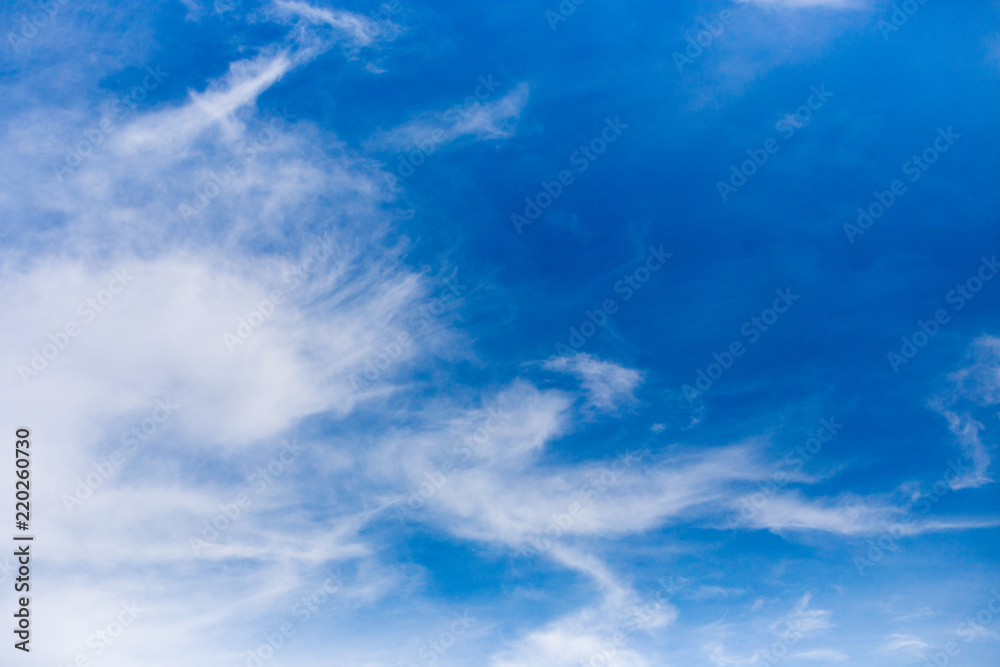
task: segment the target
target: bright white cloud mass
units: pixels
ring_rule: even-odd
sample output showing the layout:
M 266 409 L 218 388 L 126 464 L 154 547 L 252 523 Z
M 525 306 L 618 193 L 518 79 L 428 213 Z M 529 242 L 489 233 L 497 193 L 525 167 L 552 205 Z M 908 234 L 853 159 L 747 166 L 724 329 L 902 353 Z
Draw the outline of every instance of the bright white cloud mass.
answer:
M 979 106 L 950 95 L 957 116 L 911 119 L 907 134 L 871 105 L 896 102 L 865 70 L 881 48 L 923 54 L 943 18 L 962 23 L 965 11 L 920 2 L 902 35 L 882 39 L 893 9 L 840 1 L 624 7 L 610 3 L 447 8 L 408 3 L 190 2 L 155 7 L 16 3 L 5 10 L 0 313 L 3 433 L 31 429 L 32 637 L 30 655 L 3 645 L 3 665 L 405 667 L 416 665 L 573 666 L 915 664 L 994 664 L 1000 615 L 989 606 L 998 554 L 994 456 L 1000 413 L 999 287 L 974 271 L 997 249 L 995 194 L 965 192 L 997 169 L 974 151 L 996 135 Z M 970 137 L 908 190 L 854 249 L 839 226 L 900 176 L 897 165 L 949 121 Z M 826 80 L 839 97 L 774 151 L 766 143 L 778 121 Z M 719 203 L 713 183 L 761 152 L 771 156 L 742 179 L 732 204 Z M 17 563 L 11 547 L 0 560 L 3 613 L 12 613 Z M 943 217 L 953 201 L 968 202 L 967 223 L 942 242 Z M 775 289 L 795 289 L 803 305 L 768 320 Z M 662 272 L 644 268 L 645 248 L 664 244 L 675 254 Z M 619 115 L 632 128 L 614 146 L 593 131 Z M 938 297 L 979 275 L 964 312 Z M 917 350 L 898 371 L 884 361 L 902 338 Z M 522 237 L 509 224 L 527 202 L 540 212 Z M 691 402 L 680 392 L 700 368 L 712 382 Z M 551 352 L 582 321 L 590 325 L 569 354 Z M 962 90 L 998 75 L 985 57 Z M 893 158 L 879 170 L 865 156 L 882 141 Z M 817 53 L 802 31 L 845 53 Z M 948 309 L 951 323 L 926 327 L 936 308 Z M 689 46 L 686 69 L 674 70 L 672 54 Z M 905 240 L 898 236 L 903 212 L 916 216 Z M 546 8 L 566 18 L 552 30 Z

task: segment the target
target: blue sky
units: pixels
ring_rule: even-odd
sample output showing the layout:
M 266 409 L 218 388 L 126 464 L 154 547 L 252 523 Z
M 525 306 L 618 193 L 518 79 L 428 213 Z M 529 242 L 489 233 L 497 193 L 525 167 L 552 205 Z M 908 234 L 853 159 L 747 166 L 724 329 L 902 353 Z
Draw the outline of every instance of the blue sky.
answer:
M 1000 426 L 999 3 L 865 0 L 753 0 L 748 2 L 330 3 L 303 0 L 85 4 L 10 2 L 2 9 L 2 245 L 3 427 L 33 429 L 35 646 L 23 664 L 359 667 L 488 666 L 990 665 L 1000 657 L 1000 519 L 994 460 Z M 0 576 L 10 586 L 13 558 L 5 559 Z

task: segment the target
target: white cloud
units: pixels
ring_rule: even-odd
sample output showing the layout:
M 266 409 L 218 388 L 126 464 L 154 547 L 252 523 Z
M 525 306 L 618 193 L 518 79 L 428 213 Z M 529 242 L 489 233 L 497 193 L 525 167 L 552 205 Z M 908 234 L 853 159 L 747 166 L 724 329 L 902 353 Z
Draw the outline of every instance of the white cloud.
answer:
M 578 353 L 571 356 L 554 357 L 543 363 L 543 368 L 574 375 L 579 379 L 588 396 L 587 404 L 605 411 L 610 411 L 635 402 L 634 392 L 642 380 L 642 374 L 637 370 L 626 368 L 612 362 L 604 361 L 586 353 Z
M 909 634 L 897 633 L 886 637 L 883 643 L 875 649 L 875 653 L 885 655 L 891 655 L 895 657 L 900 657 L 905 659 L 916 660 L 920 659 L 930 647 L 928 643 L 918 637 Z
M 464 137 L 472 137 L 477 140 L 492 140 L 509 138 L 515 134 L 520 116 L 529 98 L 529 85 L 522 82 L 497 100 L 479 102 L 437 113 L 425 115 L 375 137 L 372 142 L 378 146 L 407 150 L 426 147 L 424 151 L 428 153 Z
M 834 498 L 807 498 L 797 491 L 774 494 L 760 505 L 747 520 L 749 525 L 777 532 L 816 531 L 845 536 L 884 533 L 891 529 L 891 534 L 902 535 L 912 535 L 953 530 L 966 530 L 1000 525 L 1000 519 L 917 519 L 905 516 L 904 508 L 888 503 L 883 499 L 844 494 Z M 734 511 L 740 511 L 734 501 Z
M 697 630 L 697 636 L 703 637 L 702 652 L 710 660 L 721 667 L 739 667 L 750 665 L 772 664 L 786 655 L 811 659 L 809 653 L 823 654 L 823 650 L 809 650 L 790 653 L 801 647 L 801 643 L 835 626 L 831 621 L 833 611 L 811 607 L 812 594 L 805 592 L 788 611 L 775 617 L 763 618 L 760 611 L 764 604 L 755 604 L 753 610 L 759 613 L 748 621 L 739 622 L 723 619 Z M 741 648 L 736 650 L 727 648 L 726 644 L 738 641 Z
M 591 557 L 584 556 L 571 550 L 556 548 L 553 553 L 561 563 L 588 575 L 599 585 L 601 596 L 597 602 L 577 612 L 568 614 L 529 633 L 515 642 L 513 647 L 496 654 L 491 664 L 495 667 L 549 667 L 571 667 L 582 664 L 604 664 L 622 667 L 644 667 L 650 664 L 641 653 L 629 646 L 634 633 L 656 631 L 674 622 L 678 614 L 674 606 L 657 596 L 643 600 L 633 591 L 617 580 L 608 567 Z
M 280 15 L 299 16 L 314 24 L 321 24 L 330 26 L 357 45 L 366 46 L 372 43 L 376 35 L 395 32 L 396 27 L 388 22 L 383 26 L 364 16 L 348 11 L 316 7 L 305 2 L 294 0 L 277 0 L 275 4 L 276 12 Z
M 988 448 L 980 436 L 986 428 L 982 420 L 989 418 L 996 424 L 995 406 L 1000 404 L 1000 339 L 992 336 L 983 336 L 975 340 L 970 350 L 972 364 L 949 375 L 950 386 L 942 393 L 930 401 L 931 407 L 943 416 L 966 456 L 973 462 L 973 469 L 950 482 L 951 489 L 980 487 L 993 481 L 989 473 L 991 458 Z
M 807 634 L 832 627 L 830 620 L 832 612 L 828 610 L 814 609 L 809 606 L 812 596 L 808 593 L 803 595 L 792 610 L 778 623 L 771 627 L 776 631 L 791 628 L 802 634 Z
M 986 335 L 978 338 L 974 341 L 970 353 L 973 363 L 969 366 L 953 373 L 949 378 L 962 396 L 981 406 L 991 406 L 1000 404 L 1000 338 Z

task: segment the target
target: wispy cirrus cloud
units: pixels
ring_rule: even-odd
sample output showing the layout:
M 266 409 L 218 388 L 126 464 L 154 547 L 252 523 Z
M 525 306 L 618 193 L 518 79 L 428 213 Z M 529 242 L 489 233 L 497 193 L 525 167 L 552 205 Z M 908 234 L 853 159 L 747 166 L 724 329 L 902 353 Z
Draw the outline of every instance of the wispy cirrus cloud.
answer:
M 986 429 L 985 423 L 988 419 L 995 429 L 996 419 L 1000 414 L 995 407 L 1000 404 L 1000 339 L 992 336 L 984 336 L 974 340 L 969 353 L 971 365 L 950 374 L 948 379 L 951 386 L 943 393 L 930 400 L 931 407 L 937 411 L 947 420 L 948 426 L 964 453 L 974 463 L 974 468 L 964 475 L 949 482 L 952 489 L 980 487 L 993 481 L 989 473 L 991 462 L 990 449 L 980 436 Z
M 449 113 L 450 109 L 439 112 L 429 113 L 390 130 L 376 135 L 373 139 L 373 145 L 401 149 L 409 149 L 423 145 L 444 146 L 464 137 L 470 137 L 477 140 L 492 140 L 509 138 L 516 132 L 517 124 L 529 98 L 529 85 L 523 81 L 496 100 L 483 102 L 466 108 L 460 113 Z

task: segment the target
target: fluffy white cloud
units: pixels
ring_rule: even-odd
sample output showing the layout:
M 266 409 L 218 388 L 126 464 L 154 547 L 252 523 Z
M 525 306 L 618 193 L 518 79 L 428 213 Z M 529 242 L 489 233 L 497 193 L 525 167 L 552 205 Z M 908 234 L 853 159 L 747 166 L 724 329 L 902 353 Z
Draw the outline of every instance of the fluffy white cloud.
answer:
M 11 160 L 4 162 L 2 196 L 17 240 L 3 255 L 0 395 L 10 417 L 33 430 L 35 493 L 33 527 L 48 545 L 37 554 L 51 584 L 32 597 L 39 609 L 58 610 L 37 616 L 37 632 L 57 640 L 40 642 L 32 657 L 53 664 L 71 663 L 79 653 L 95 658 L 87 638 L 114 620 L 120 603 L 135 601 L 140 616 L 102 660 L 107 665 L 225 662 L 255 637 L 241 626 L 292 606 L 295 592 L 314 590 L 330 566 L 349 565 L 338 600 L 375 600 L 387 593 L 395 576 L 383 567 L 362 574 L 358 563 L 373 551 L 359 536 L 372 513 L 349 510 L 319 522 L 295 509 L 310 502 L 311 453 L 324 444 L 303 437 L 304 452 L 290 458 L 279 442 L 311 414 L 336 418 L 394 388 L 394 373 L 424 351 L 418 345 L 401 349 L 377 386 L 355 381 L 379 348 L 404 328 L 400 316 L 427 295 L 427 281 L 404 266 L 401 248 L 382 238 L 389 220 L 379 211 L 387 196 L 376 168 L 332 139 L 317 144 L 315 127 L 262 113 L 256 102 L 264 91 L 337 41 L 301 33 L 297 49 L 267 47 L 181 103 L 129 113 L 103 129 L 100 144 L 82 152 L 49 139 L 75 135 L 114 113 L 110 101 L 86 121 L 87 110 L 13 116 L 4 125 Z M 356 41 L 361 19 L 337 13 Z

